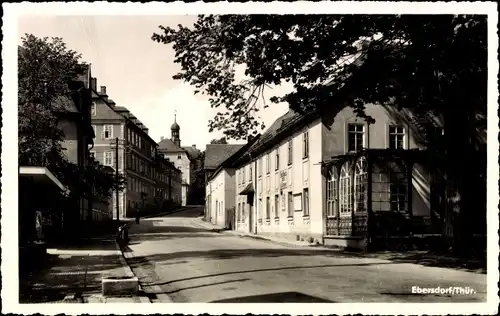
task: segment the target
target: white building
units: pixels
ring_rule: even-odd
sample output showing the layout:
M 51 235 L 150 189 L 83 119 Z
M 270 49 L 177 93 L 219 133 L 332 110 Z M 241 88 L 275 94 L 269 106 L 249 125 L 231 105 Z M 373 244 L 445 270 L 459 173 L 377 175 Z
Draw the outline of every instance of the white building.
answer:
M 431 210 L 440 208 L 439 202 L 431 206 L 431 169 L 418 149 L 423 149 L 416 130 L 411 131 L 409 121 L 416 119 L 412 114 L 376 105 L 367 105 L 366 110 L 377 122 L 368 125 L 364 120 L 358 119 L 351 108 L 344 107 L 328 113 L 303 115 L 290 111 L 275 121 L 262 137 L 234 162 L 236 186 L 236 222 L 235 229 L 240 231 L 347 247 L 364 248 L 370 240 L 383 240 L 386 236 L 403 237 L 417 233 L 427 234 L 435 219 Z
M 184 206 L 189 203 L 189 190 L 194 181 L 195 160 L 201 152 L 194 145 L 185 147 L 181 147 L 180 132 L 180 127 L 175 120 L 171 127 L 171 139 L 162 138 L 158 145 L 158 152 L 175 165 L 175 167 L 181 170 L 182 174 L 182 205 Z
M 206 199 L 205 218 L 214 224 L 230 228 L 234 228 L 233 217 L 234 219 L 235 195 L 235 183 L 234 175 L 235 171 L 231 164 L 234 159 L 240 156 L 242 152 L 248 148 L 248 145 L 218 144 L 207 144 L 205 156 L 205 166 L 210 172 L 206 179 Z M 211 166 L 217 166 L 212 169 Z

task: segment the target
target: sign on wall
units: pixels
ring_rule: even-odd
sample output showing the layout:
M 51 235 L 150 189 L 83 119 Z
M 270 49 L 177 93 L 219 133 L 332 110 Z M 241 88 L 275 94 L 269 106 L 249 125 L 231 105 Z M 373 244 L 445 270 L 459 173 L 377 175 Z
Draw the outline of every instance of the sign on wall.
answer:
M 280 174 L 280 187 L 281 189 L 286 188 L 287 184 L 287 172 L 285 171 L 281 171 Z

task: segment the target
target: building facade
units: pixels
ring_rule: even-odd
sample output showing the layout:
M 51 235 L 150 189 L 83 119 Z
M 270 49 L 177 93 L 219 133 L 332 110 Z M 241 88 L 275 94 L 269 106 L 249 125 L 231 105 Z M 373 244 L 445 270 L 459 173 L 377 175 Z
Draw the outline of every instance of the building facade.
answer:
M 180 126 L 175 120 L 171 127 L 171 138 L 169 139 L 162 137 L 158 145 L 158 150 L 160 154 L 174 164 L 182 173 L 182 205 L 184 206 L 190 203 L 190 198 L 189 194 L 191 186 L 194 184 L 195 171 L 197 166 L 196 160 L 201 153 L 196 147 L 195 145 L 184 147 L 181 146 L 180 131 Z
M 408 120 L 402 120 L 398 111 L 378 105 L 366 105 L 366 112 L 375 119 L 375 124 L 369 124 L 357 117 L 351 108 L 347 107 L 330 113 L 304 115 L 290 111 L 275 121 L 256 143 L 234 163 L 236 184 L 236 230 L 253 233 L 334 245 L 344 247 L 364 248 L 374 240 L 382 240 L 384 236 L 399 237 L 415 233 L 431 234 L 435 220 L 432 215 L 440 205 L 431 205 L 430 189 L 432 184 L 431 170 L 424 157 L 425 147 L 418 142 L 416 134 Z M 411 112 L 405 117 L 412 117 Z
M 118 197 L 114 192 L 111 201 L 111 205 L 114 213 L 113 217 L 134 217 L 137 212 L 150 213 L 158 210 L 158 206 L 164 203 L 158 201 L 158 187 L 165 189 L 160 179 L 165 179 L 160 172 L 169 172 L 175 184 L 179 173 L 170 169 L 176 168 L 170 164 L 165 165 L 157 161 L 157 144 L 148 134 L 148 128 L 141 123 L 128 109 L 116 105 L 108 96 L 106 92 L 106 87 L 102 86 L 100 92 L 96 90 L 97 83 L 94 77 L 93 81 L 92 125 L 96 136 L 91 154 L 95 159 L 105 166 L 111 167 L 127 180 L 124 190 L 118 193 Z
M 215 224 L 228 226 L 233 217 L 231 212 L 229 217 L 226 211 L 234 209 L 234 200 L 232 195 L 234 195 L 235 183 L 234 178 L 235 170 L 228 164 L 245 145 L 221 144 L 206 144 L 204 164 L 205 172 L 205 219 Z M 235 227 L 233 223 L 231 227 Z

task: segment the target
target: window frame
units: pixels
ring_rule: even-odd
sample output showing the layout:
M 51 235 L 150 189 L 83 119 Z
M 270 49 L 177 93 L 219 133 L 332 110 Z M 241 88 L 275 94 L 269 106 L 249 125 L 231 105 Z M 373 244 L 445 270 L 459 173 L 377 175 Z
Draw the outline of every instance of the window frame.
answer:
M 290 139 L 288 142 L 288 165 L 292 165 L 293 161 L 293 139 Z
M 307 159 L 309 156 L 309 132 L 307 129 L 303 134 L 303 159 Z
M 305 217 L 309 217 L 310 215 L 310 205 L 309 192 L 309 188 L 307 187 L 308 188 L 303 188 L 302 200 L 303 206 L 302 205 L 303 211 L 302 209 L 304 218 Z
M 103 125 L 103 130 L 102 135 L 103 133 L 103 139 L 104 139 L 108 140 L 113 138 L 113 131 L 114 129 L 112 124 L 107 124 Z M 108 137 L 106 137 L 106 132 L 110 132 L 109 133 Z M 109 128 L 109 131 L 106 129 Z
M 365 148 L 366 134 L 366 124 L 362 123 L 348 123 L 346 129 L 347 133 L 346 138 L 346 144 L 347 142 L 346 151 L 349 152 L 355 152 L 361 150 Z M 354 149 L 351 149 L 351 146 L 350 137 L 352 133 L 355 137 L 354 143 L 355 147 Z M 358 148 L 357 139 L 356 135 L 361 135 L 361 148 Z M 363 129 L 360 131 L 356 130 L 352 131 L 351 132 L 350 127 L 360 127 Z
M 401 150 L 406 148 L 406 130 L 405 126 L 401 125 L 390 124 L 388 127 L 388 144 L 387 148 L 393 150 Z M 401 148 L 398 147 L 398 137 L 401 137 Z M 402 129 L 402 132 L 399 132 L 398 129 Z M 391 131 L 394 127 L 395 131 Z

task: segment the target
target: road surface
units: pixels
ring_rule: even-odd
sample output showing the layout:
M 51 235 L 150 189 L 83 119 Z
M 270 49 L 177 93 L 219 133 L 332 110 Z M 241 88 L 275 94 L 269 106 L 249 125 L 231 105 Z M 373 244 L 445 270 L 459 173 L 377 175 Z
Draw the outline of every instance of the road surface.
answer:
M 153 302 L 272 302 L 298 302 L 302 303 L 325 302 L 482 302 L 486 301 L 486 275 L 449 269 L 429 267 L 413 264 L 392 262 L 378 259 L 349 256 L 330 249 L 278 245 L 271 242 L 210 231 L 200 225 L 200 207 L 162 217 L 142 219 L 139 225 L 133 224 L 129 232 L 130 242 L 126 250 L 130 266 L 139 279 L 144 290 Z M 412 286 L 420 289 L 453 287 L 476 292 L 468 294 L 412 294 Z

